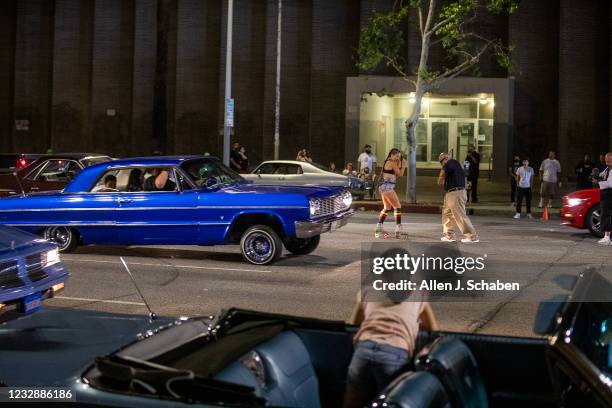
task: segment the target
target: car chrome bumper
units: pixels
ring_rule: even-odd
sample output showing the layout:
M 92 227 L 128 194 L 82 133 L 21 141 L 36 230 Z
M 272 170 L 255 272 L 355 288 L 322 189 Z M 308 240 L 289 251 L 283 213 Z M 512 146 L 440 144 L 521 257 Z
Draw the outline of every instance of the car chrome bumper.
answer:
M 348 219 L 354 214 L 354 210 L 349 210 L 339 215 L 325 218 L 325 219 L 313 221 L 295 221 L 295 233 L 297 238 L 308 238 L 328 232 L 332 232 L 348 223 Z

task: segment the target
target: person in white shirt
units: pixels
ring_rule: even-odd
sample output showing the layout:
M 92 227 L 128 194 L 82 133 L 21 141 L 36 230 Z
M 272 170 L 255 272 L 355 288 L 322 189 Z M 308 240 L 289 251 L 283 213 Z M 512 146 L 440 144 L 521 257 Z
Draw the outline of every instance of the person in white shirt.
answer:
M 532 182 L 534 176 L 534 172 L 533 168 L 529 166 L 529 159 L 524 159 L 522 162 L 523 166 L 519 167 L 516 171 L 517 189 L 517 197 L 516 212 L 514 218 L 519 220 L 521 216 L 521 210 L 523 198 L 526 198 L 526 208 L 527 218 L 531 219 L 532 218 L 531 214 Z
M 376 166 L 377 160 L 376 156 L 372 152 L 371 145 L 366 144 L 364 147 L 364 151 L 359 155 L 358 159 L 358 172 L 361 173 L 366 166 L 369 170 L 369 173 L 373 174 Z
M 610 152 L 605 155 L 605 162 L 607 167 L 600 173 L 597 179 L 599 183 L 600 191 L 601 221 L 601 230 L 604 234 L 604 237 L 597 243 L 604 245 L 612 245 L 612 242 L 610 238 L 610 233 L 612 230 L 612 152 Z
M 550 151 L 547 159 L 543 161 L 540 167 L 541 188 L 540 191 L 541 196 L 539 206 L 541 208 L 546 205 L 548 208 L 552 207 L 552 201 L 558 193 L 559 181 L 559 176 L 561 172 L 561 166 L 558 160 L 555 159 L 556 155 L 554 151 Z

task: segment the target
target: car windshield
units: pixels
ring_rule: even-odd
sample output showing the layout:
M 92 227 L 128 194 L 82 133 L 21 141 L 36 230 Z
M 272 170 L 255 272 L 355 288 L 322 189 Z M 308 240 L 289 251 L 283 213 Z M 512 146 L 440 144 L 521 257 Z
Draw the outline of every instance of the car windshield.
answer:
M 82 159 L 81 162 L 83 166 L 88 167 L 97 164 L 106 162 L 111 161 L 111 158 L 107 156 L 97 156 L 95 157 L 90 157 Z
M 197 159 L 184 162 L 181 166 L 182 169 L 198 187 L 209 187 L 221 184 L 229 184 L 244 180 L 240 175 L 215 159 Z

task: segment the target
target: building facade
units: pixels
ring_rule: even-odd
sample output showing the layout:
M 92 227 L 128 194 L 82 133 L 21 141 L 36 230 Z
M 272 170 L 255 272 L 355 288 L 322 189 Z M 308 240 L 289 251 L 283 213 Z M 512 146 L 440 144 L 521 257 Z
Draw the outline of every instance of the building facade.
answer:
M 97 151 L 117 156 L 142 155 L 158 150 L 168 153 L 221 153 L 224 99 L 226 0 L 4 0 L 0 4 L 0 151 L 32 152 L 80 150 Z M 498 37 L 513 47 L 514 73 L 508 74 L 491 59 L 483 60 L 477 77 L 459 78 L 428 97 L 418 129 L 419 168 L 433 167 L 432 158 L 441 149 L 452 150 L 459 158 L 469 141 L 476 144 L 485 158 L 481 164 L 501 178 L 510 157 L 515 154 L 541 160 L 549 149 L 556 150 L 565 169 L 570 169 L 586 151 L 592 154 L 610 150 L 612 138 L 611 117 L 612 3 L 608 0 L 523 0 L 518 11 L 511 16 L 484 15 L 477 23 L 481 33 Z M 400 125 L 410 111 L 410 89 L 397 80 L 386 66 L 368 73 L 356 69 L 355 54 L 360 32 L 374 13 L 391 9 L 394 0 L 283 0 L 281 79 L 280 157 L 292 159 L 300 148 L 309 148 L 316 162 L 340 165 L 355 159 L 364 142 L 373 142 L 380 157 L 392 146 L 405 148 Z M 277 14 L 277 0 L 234 0 L 232 90 L 235 101 L 235 126 L 233 138 L 247 147 L 252 163 L 273 157 Z M 413 15 L 406 28 L 405 60 L 410 70 L 417 64 L 420 40 Z M 433 49 L 430 60 L 432 67 L 443 65 L 445 58 L 441 49 Z

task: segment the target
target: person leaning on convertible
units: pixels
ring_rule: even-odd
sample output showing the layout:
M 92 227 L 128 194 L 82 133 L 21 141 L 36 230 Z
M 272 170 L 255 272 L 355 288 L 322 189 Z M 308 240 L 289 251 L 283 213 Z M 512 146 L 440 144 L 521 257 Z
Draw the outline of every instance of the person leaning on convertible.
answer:
M 438 331 L 438 325 L 433 310 L 422 294 L 406 292 L 387 293 L 387 299 L 381 302 L 375 301 L 363 301 L 359 292 L 357 299 L 350 322 L 360 327 L 353 340 L 355 344 L 353 356 L 348 371 L 347 385 L 344 398 L 343 408 L 360 408 L 366 405 L 395 378 L 407 370 L 413 354 L 419 329 L 430 331 Z
M 144 191 L 174 191 L 176 188 L 176 184 L 170 179 L 169 170 L 165 168 L 156 168 L 152 170 L 152 175 L 144 181 Z

